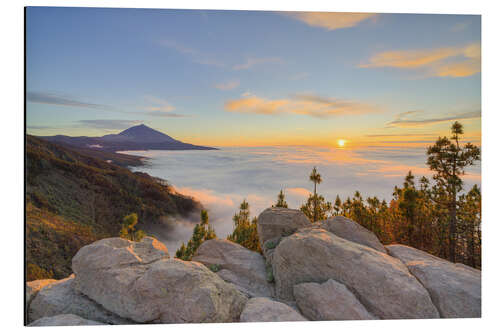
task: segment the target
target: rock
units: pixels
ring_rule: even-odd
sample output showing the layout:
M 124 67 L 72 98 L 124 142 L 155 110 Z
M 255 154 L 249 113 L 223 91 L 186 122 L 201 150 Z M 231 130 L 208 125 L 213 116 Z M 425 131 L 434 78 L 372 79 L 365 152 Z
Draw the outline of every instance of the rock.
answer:
M 367 246 L 384 253 L 387 253 L 386 250 L 375 234 L 370 231 L 362 226 L 358 223 L 352 220 L 342 216 L 335 216 L 335 217 L 325 220 L 318 222 L 320 227 L 336 235 L 337 236 L 359 244 Z
M 257 252 L 251 251 L 236 243 L 227 240 L 217 239 L 212 239 L 202 243 L 198 249 L 196 254 L 192 259 L 193 261 L 200 262 L 219 275 L 225 281 L 234 284 L 238 290 L 251 297 L 271 297 L 273 288 L 271 284 L 266 281 L 266 267 L 264 258 Z
M 321 321 L 332 320 L 368 320 L 377 318 L 370 314 L 352 293 L 342 284 L 331 279 L 322 284 L 314 283 L 303 283 L 295 285 L 293 289 L 293 293 L 298 307 L 305 316 L 311 320 Z
M 455 264 L 422 251 L 403 245 L 390 245 L 386 247 L 390 255 L 394 256 L 404 262 L 410 271 L 421 283 L 429 292 L 434 303 L 443 318 L 477 318 L 481 317 L 481 271 L 472 268 L 461 264 Z
M 271 322 L 294 321 L 306 321 L 308 320 L 294 309 L 288 305 L 280 302 L 274 301 L 268 298 L 261 297 L 257 297 L 249 300 L 246 305 L 242 313 L 241 312 L 240 322 Z
M 197 323 L 206 322 L 228 322 L 237 321 L 247 298 L 231 284 L 225 282 L 201 263 L 184 261 L 176 259 L 166 259 L 167 254 L 162 246 L 156 245 L 152 242 L 141 245 L 133 244 L 115 238 L 100 241 L 81 248 L 73 259 L 72 266 L 75 276 L 75 288 L 110 311 L 124 318 L 128 318 L 138 322 L 182 323 L 187 322 Z
M 257 229 L 262 250 L 267 261 L 271 262 L 273 250 L 278 244 L 281 238 L 292 234 L 299 229 L 312 225 L 304 213 L 299 210 L 284 208 L 272 207 L 266 209 L 258 216 Z
M 63 314 L 50 317 L 44 317 L 37 320 L 27 326 L 66 326 L 89 325 L 104 325 L 101 323 L 83 318 L 73 314 Z
M 51 317 L 63 314 L 73 314 L 87 319 L 110 324 L 129 324 L 133 322 L 126 320 L 108 311 L 101 306 L 80 293 L 74 290 L 73 286 L 74 280 L 74 275 L 65 279 L 54 282 L 41 289 L 31 303 L 29 309 L 28 315 L 30 321 L 34 321 L 44 317 Z
M 141 242 L 134 242 L 121 238 L 109 238 L 100 240 L 81 248 L 72 260 L 73 273 L 75 268 L 83 270 L 86 263 L 92 263 L 92 269 L 103 269 L 137 265 L 144 265 L 162 259 L 169 258 L 168 251 L 164 244 L 151 237 L 144 237 Z
M 58 280 L 52 279 L 45 279 L 41 280 L 38 280 L 30 281 L 26 283 L 26 292 L 25 296 L 26 306 L 28 306 L 32 300 L 41 289 L 46 286 L 57 281 Z
M 157 261 L 133 286 L 144 299 L 137 307 L 150 317 L 159 318 L 162 323 L 169 323 L 192 322 L 196 323 L 209 322 L 230 322 L 237 321 L 246 302 L 247 298 L 231 284 L 225 282 L 201 263 L 184 261 L 176 259 Z
M 303 228 L 294 234 L 283 239 L 275 250 L 273 257 L 273 271 L 276 284 L 276 296 L 281 299 L 293 300 L 293 286 L 300 283 L 307 282 L 323 283 L 329 279 L 333 279 L 343 284 L 356 295 L 358 299 L 369 312 L 382 319 L 413 318 L 438 318 L 439 314 L 431 300 L 429 294 L 409 271 L 401 261 L 374 249 L 341 238 L 323 229 L 313 228 Z

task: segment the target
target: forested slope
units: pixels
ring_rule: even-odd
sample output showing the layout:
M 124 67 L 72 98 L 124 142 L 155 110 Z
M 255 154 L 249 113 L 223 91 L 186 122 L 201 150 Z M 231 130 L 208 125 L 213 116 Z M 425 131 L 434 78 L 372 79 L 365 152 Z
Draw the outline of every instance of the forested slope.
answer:
M 70 274 L 71 259 L 79 248 L 98 239 L 118 235 L 122 218 L 133 211 L 139 215 L 139 228 L 152 224 L 158 223 L 161 218 L 167 216 L 186 216 L 201 209 L 201 204 L 191 198 L 176 193 L 165 182 L 152 177 L 144 173 L 135 172 L 75 150 L 45 141 L 32 136 L 27 136 L 26 150 L 26 248 L 28 280 L 53 277 L 62 278 Z

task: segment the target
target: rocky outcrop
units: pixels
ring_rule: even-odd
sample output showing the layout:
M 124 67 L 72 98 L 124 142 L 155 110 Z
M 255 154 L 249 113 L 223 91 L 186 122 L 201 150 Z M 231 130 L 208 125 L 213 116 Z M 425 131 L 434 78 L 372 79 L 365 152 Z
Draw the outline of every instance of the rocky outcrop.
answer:
M 44 317 L 37 320 L 27 326 L 69 326 L 92 325 L 104 325 L 101 323 L 83 318 L 73 314 L 63 314 L 50 317 Z
M 329 320 L 364 320 L 377 319 L 371 315 L 359 301 L 344 285 L 333 280 L 329 279 L 326 283 L 320 284 L 311 282 L 294 285 L 293 292 L 294 297 L 301 312 L 309 319 L 322 321 Z
M 299 210 L 284 208 L 272 207 L 266 209 L 258 216 L 257 227 L 261 247 L 267 262 L 271 264 L 272 258 L 272 254 L 275 248 L 283 237 L 289 236 L 299 229 L 305 227 L 312 225 L 305 214 Z
M 204 242 L 199 248 L 192 261 L 170 259 L 167 248 L 155 239 L 146 236 L 140 243 L 118 238 L 104 239 L 81 248 L 72 260 L 73 275 L 66 279 L 28 282 L 26 300 L 29 318 L 35 326 L 144 323 L 260 322 L 275 321 L 396 319 L 411 318 L 460 318 L 481 316 L 481 272 L 470 267 L 452 263 L 407 246 L 391 245 L 383 248 L 374 235 L 351 220 L 339 217 L 311 224 L 300 211 L 280 208 L 269 208 L 259 216 L 258 229 L 267 261 L 258 253 L 226 240 L 215 239 Z
M 342 216 L 336 216 L 327 220 L 319 221 L 317 224 L 322 228 L 340 237 L 353 242 L 370 247 L 381 252 L 386 253 L 386 250 L 375 234 L 354 221 Z
M 282 240 L 276 249 L 273 256 L 273 271 L 276 282 L 276 294 L 278 298 L 289 300 L 293 299 L 293 289 L 294 285 L 305 282 L 316 282 L 320 283 L 333 279 L 343 284 L 352 291 L 369 312 L 382 319 L 413 318 L 438 318 L 439 314 L 432 302 L 428 293 L 401 261 L 381 252 L 360 244 L 354 243 L 339 237 L 323 229 L 311 228 L 305 228 Z
M 111 324 L 129 324 L 133 322 L 126 320 L 108 311 L 101 306 L 80 293 L 74 290 L 73 286 L 74 282 L 74 275 L 65 279 L 53 282 L 41 289 L 30 304 L 28 313 L 29 321 L 34 321 L 44 317 L 51 317 L 63 314 L 73 314 L 94 321 Z
M 265 260 L 258 252 L 251 251 L 236 243 L 227 240 L 217 239 L 212 239 L 201 244 L 192 260 L 198 262 L 202 263 L 219 276 L 225 281 L 234 284 L 238 290 L 250 297 L 271 297 L 273 292 L 273 286 L 267 281 Z
M 27 282 L 26 284 L 25 305 L 29 305 L 32 300 L 41 289 L 46 286 L 57 281 L 58 280 L 52 279 L 45 279 L 41 280 L 36 280 Z
M 168 253 L 163 244 L 151 239 L 136 243 L 117 238 L 102 240 L 81 248 L 73 259 L 73 270 L 75 274 L 75 289 L 84 294 L 110 311 L 122 317 L 138 322 L 180 323 L 227 322 L 237 321 L 247 299 L 234 285 L 227 283 L 201 263 L 184 261 L 176 259 L 168 259 Z
M 294 321 L 304 321 L 308 320 L 305 318 L 293 308 L 286 304 L 262 297 L 256 297 L 258 298 L 253 298 L 248 301 L 241 315 L 240 320 L 242 322 L 271 322 Z
M 476 318 L 481 317 L 481 272 L 470 267 L 459 264 L 455 264 L 434 256 L 422 251 L 403 245 L 390 245 L 386 247 L 390 255 L 394 256 L 406 264 L 409 270 L 429 292 L 432 299 L 443 318 Z

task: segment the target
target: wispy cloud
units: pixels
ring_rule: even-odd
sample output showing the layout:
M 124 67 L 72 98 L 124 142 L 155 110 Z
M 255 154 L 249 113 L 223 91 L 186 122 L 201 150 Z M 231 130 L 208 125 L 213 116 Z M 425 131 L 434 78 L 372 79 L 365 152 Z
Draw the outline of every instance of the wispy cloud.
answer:
M 179 53 L 189 56 L 192 62 L 199 64 L 220 67 L 225 67 L 225 65 L 221 62 L 214 56 L 200 51 L 177 42 L 173 40 L 163 40 L 158 43 L 162 46 L 164 46 L 174 50 Z
M 240 83 L 238 80 L 234 80 L 225 82 L 215 84 L 215 88 L 225 91 L 232 90 L 238 87 Z
M 62 106 L 77 107 L 83 108 L 102 109 L 107 109 L 111 108 L 110 106 L 80 101 L 69 97 L 52 93 L 42 92 L 27 92 L 27 101 L 29 102 L 43 104 Z
M 129 127 L 135 125 L 142 123 L 142 120 L 135 120 L 113 119 L 93 119 L 91 120 L 79 120 L 76 122 L 78 126 L 89 127 L 93 128 L 113 130 L 116 129 L 124 129 Z
M 412 117 L 408 117 L 409 113 L 407 112 L 398 115 L 395 120 L 394 120 L 386 124 L 387 127 L 393 127 L 408 128 L 419 127 L 428 125 L 432 125 L 440 123 L 447 122 L 463 120 L 472 119 L 476 119 L 481 117 L 481 111 L 471 111 L 452 115 L 443 117 L 426 118 L 416 119 Z
M 250 113 L 269 115 L 286 114 L 286 113 L 306 115 L 319 118 L 325 118 L 337 115 L 362 114 L 379 111 L 377 107 L 356 101 L 335 98 L 325 97 L 309 94 L 297 94 L 285 99 L 267 99 L 254 96 L 245 96 L 239 99 L 230 100 L 225 103 L 225 108 L 227 112 Z
M 387 51 L 376 54 L 367 62 L 359 65 L 362 68 L 372 68 L 389 67 L 402 69 L 423 70 L 426 76 L 447 77 L 464 77 L 473 75 L 481 71 L 481 48 L 479 43 L 474 43 L 461 47 L 453 47 L 422 50 Z
M 291 76 L 290 79 L 293 80 L 300 80 L 304 79 L 308 77 L 310 77 L 310 73 L 306 72 L 302 72 Z
M 153 96 L 149 95 L 148 94 L 145 98 L 146 102 L 153 105 L 147 107 L 146 109 L 150 111 L 170 112 L 171 111 L 175 110 L 175 106 L 174 108 L 167 100 Z
M 143 96 L 149 105 L 143 108 L 147 111 L 145 112 L 134 112 L 134 114 L 142 114 L 155 117 L 179 118 L 184 117 L 190 117 L 187 115 L 172 112 L 176 108 L 170 104 L 167 100 L 150 95 Z
M 285 62 L 280 58 L 278 57 L 264 57 L 262 58 L 247 58 L 246 62 L 232 66 L 234 70 L 241 70 L 248 69 L 257 65 L 268 64 L 281 64 Z
M 285 14 L 300 21 L 301 21 L 311 26 L 323 28 L 327 30 L 334 30 L 338 29 L 355 27 L 364 21 L 375 18 L 377 14 L 369 13 L 353 13 L 331 12 L 290 12 Z

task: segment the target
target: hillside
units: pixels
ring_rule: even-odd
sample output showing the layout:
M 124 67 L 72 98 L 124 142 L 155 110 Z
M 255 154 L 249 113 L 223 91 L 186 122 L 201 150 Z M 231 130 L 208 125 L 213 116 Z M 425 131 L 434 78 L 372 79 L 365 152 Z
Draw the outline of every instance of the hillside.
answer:
M 30 136 L 26 137 L 26 251 L 28 280 L 44 278 L 61 278 L 67 276 L 70 272 L 71 259 L 79 248 L 98 239 L 118 235 L 122 218 L 133 211 L 139 215 L 138 227 L 147 229 L 167 216 L 179 216 L 186 217 L 201 209 L 201 204 L 193 199 L 176 193 L 163 181 L 152 177 L 144 173 L 135 172 L 84 153 Z M 123 160 L 124 165 L 130 161 Z
M 51 142 L 74 147 L 89 149 L 96 151 L 102 151 L 111 152 L 131 150 L 214 150 L 217 148 L 193 145 L 176 140 L 169 136 L 142 124 L 131 127 L 117 134 L 111 134 L 98 137 L 89 137 L 85 136 L 75 137 L 60 135 L 39 137 L 43 139 Z

